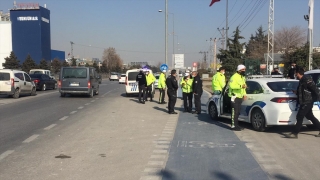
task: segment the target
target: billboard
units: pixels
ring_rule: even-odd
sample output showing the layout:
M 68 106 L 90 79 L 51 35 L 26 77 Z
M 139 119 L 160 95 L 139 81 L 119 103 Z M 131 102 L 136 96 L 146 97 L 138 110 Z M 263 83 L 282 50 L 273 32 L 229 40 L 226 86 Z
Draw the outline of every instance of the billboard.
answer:
M 185 67 L 184 64 L 184 54 L 174 54 L 174 58 L 175 66 L 173 66 L 177 69 L 180 69 Z

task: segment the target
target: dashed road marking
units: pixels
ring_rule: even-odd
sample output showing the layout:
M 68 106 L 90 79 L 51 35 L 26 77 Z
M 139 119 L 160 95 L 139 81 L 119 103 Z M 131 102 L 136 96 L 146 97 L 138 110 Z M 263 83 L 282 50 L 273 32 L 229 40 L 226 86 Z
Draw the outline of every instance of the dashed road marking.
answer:
M 169 152 L 166 150 L 154 150 L 153 153 L 160 154 L 167 154 Z
M 79 107 L 77 108 L 79 109 L 83 109 L 85 107 L 81 106 Z
M 151 155 L 150 159 L 165 159 L 166 157 L 166 155 Z
M 161 171 L 163 169 L 161 168 L 146 168 L 145 167 L 144 172 L 149 173 L 156 173 Z
M 84 105 L 90 105 L 92 103 L 87 103 Z
M 29 143 L 36 139 L 36 138 L 40 135 L 36 134 L 31 136 L 30 137 L 23 141 L 23 143 Z
M 112 91 L 109 91 L 105 93 L 102 95 L 104 96 L 111 92 Z
M 0 162 L 2 160 L 14 152 L 14 150 L 8 150 L 6 151 L 0 155 Z
M 70 113 L 70 114 L 74 114 L 78 111 L 73 111 L 71 112 Z
M 169 149 L 170 146 L 168 145 L 156 145 L 156 148 L 161 149 Z
M 97 100 L 100 98 L 95 98 Z
M 93 102 L 95 102 L 95 100 L 90 101 Z
M 43 129 L 45 130 L 49 130 L 57 125 L 55 124 L 51 124 L 51 125 Z
M 164 163 L 164 161 L 150 161 L 149 160 L 148 165 L 155 166 L 162 166 Z
M 68 118 L 70 116 L 65 116 L 59 119 L 60 120 L 62 121 Z

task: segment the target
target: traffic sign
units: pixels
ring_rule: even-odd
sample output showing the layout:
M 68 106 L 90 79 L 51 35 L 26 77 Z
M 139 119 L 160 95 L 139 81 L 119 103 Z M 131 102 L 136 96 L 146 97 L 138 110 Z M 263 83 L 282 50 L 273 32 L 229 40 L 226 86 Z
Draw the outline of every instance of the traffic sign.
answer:
M 168 65 L 166 64 L 162 64 L 160 67 L 160 71 L 163 72 L 161 71 L 166 70 L 167 72 L 168 68 Z

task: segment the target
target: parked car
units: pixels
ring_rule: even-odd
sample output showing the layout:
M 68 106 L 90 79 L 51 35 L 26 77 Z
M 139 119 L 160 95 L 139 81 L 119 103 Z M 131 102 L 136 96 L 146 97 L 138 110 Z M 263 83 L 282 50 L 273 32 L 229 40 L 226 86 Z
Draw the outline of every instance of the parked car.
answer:
M 50 70 L 40 69 L 31 69 L 29 72 L 29 74 L 45 74 L 54 79 L 55 79 L 55 77 L 51 72 Z
M 119 84 L 124 84 L 126 79 L 126 74 L 121 74 L 119 80 Z
M 240 121 L 251 123 L 254 129 L 258 131 L 264 131 L 268 126 L 285 125 L 294 125 L 296 122 L 296 115 L 298 109 L 296 105 L 297 96 L 291 91 L 297 89 L 299 82 L 298 80 L 274 78 L 255 78 L 253 79 L 248 79 L 246 83 L 247 85 L 247 100 L 242 102 L 239 120 Z M 207 103 L 207 112 L 213 120 L 217 120 L 218 117 L 231 118 L 231 107 L 230 101 L 231 99 L 228 95 L 228 87 L 226 87 L 221 95 L 215 95 L 210 98 Z M 320 119 L 320 110 L 317 103 L 314 103 L 313 112 L 316 118 Z M 303 124 L 306 125 L 312 125 L 311 121 L 304 119 Z
M 119 81 L 119 78 L 118 73 L 112 72 L 111 73 L 109 80 L 112 81 Z
M 141 69 L 134 69 L 130 70 L 127 70 L 126 75 L 125 88 L 126 92 L 126 96 L 130 96 L 135 94 L 139 94 L 138 83 L 136 81 L 136 77 L 139 73 Z M 152 92 L 151 94 L 153 98 L 154 96 L 155 91 L 154 84 L 152 84 L 152 85 Z M 152 70 L 147 70 L 151 73 L 152 73 Z
M 161 75 L 158 74 L 156 74 L 154 75 L 156 79 L 154 83 L 155 90 L 156 89 L 158 89 L 158 85 L 159 77 Z
M 0 94 L 4 95 L 8 95 L 14 98 L 19 98 L 21 94 L 28 95 L 36 95 L 36 88 L 34 83 L 26 72 L 17 70 L 4 69 L 0 69 Z
M 93 95 L 98 95 L 99 91 L 98 75 L 94 67 L 62 67 L 60 73 L 58 84 L 59 91 L 61 95 L 61 97 L 63 97 L 67 94 L 85 94 L 90 96 L 91 97 L 95 96 Z
M 320 69 L 313 69 L 315 70 L 311 70 L 304 73 L 304 74 L 309 75 L 313 78 L 313 80 L 318 88 L 320 88 Z
M 48 89 L 56 89 L 57 85 L 57 81 L 45 74 L 30 74 L 31 79 L 35 84 L 36 85 L 36 89 L 39 90 L 46 91 Z
M 102 82 L 102 78 L 101 74 L 98 74 L 97 79 L 98 77 L 98 83 L 101 84 Z

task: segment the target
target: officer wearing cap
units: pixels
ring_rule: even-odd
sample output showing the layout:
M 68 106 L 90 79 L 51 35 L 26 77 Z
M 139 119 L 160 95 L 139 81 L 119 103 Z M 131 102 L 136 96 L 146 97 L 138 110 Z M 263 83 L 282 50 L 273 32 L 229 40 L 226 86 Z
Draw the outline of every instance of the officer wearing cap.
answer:
M 224 67 L 220 67 L 218 72 L 212 77 L 212 90 L 214 95 L 220 95 L 222 91 L 226 84 L 225 77 L 225 69 Z
M 180 83 L 182 89 L 184 105 L 184 112 L 192 112 L 192 100 L 193 96 L 192 89 L 193 80 L 188 72 L 186 72 Z
M 160 75 L 158 81 L 158 88 L 160 92 L 159 99 L 159 104 L 165 104 L 166 102 L 164 101 L 165 97 L 166 83 L 166 70 L 163 70 Z
M 176 78 L 177 74 L 175 69 L 174 68 L 171 72 L 171 74 L 166 80 L 167 89 L 167 93 L 169 98 L 168 107 L 168 113 L 171 114 L 178 114 L 174 111 L 174 107 L 176 103 L 177 97 L 178 84 Z
M 151 74 L 149 70 L 147 70 L 145 75 L 146 75 L 147 86 L 146 97 L 146 102 L 148 98 L 149 95 L 150 97 L 150 101 L 152 101 L 153 92 L 152 91 L 152 86 L 156 79 L 152 73 Z
M 138 82 L 139 90 L 139 102 L 145 104 L 146 96 L 146 90 L 147 90 L 146 88 L 147 82 L 145 74 L 144 75 L 143 70 L 140 70 L 139 74 L 136 77 L 136 81 Z M 142 95 L 142 99 L 141 101 L 141 97 Z
M 230 98 L 231 96 L 231 108 L 232 106 L 231 117 L 232 122 L 231 124 L 231 128 L 236 131 L 241 131 L 242 128 L 239 126 L 238 122 L 238 118 L 240 113 L 241 105 L 244 99 L 245 101 L 246 99 L 246 88 L 247 88 L 245 76 L 245 72 L 246 68 L 243 64 L 239 65 L 238 64 L 237 71 L 230 79 L 229 88 L 229 92 L 228 94 Z

